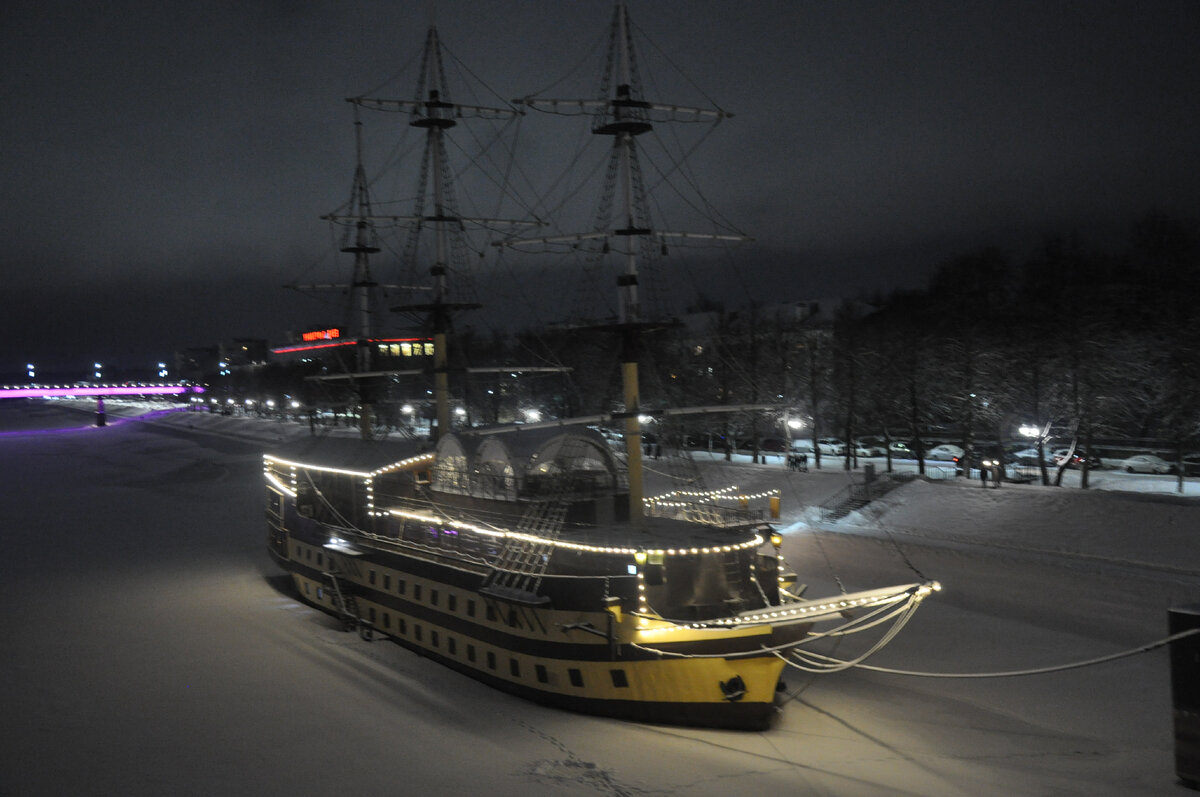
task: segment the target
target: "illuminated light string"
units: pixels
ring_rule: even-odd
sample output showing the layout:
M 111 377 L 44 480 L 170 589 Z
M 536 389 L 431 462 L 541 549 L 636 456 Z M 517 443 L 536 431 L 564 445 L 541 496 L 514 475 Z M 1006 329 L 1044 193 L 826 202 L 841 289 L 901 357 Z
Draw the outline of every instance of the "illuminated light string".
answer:
M 718 500 L 734 500 L 747 501 L 780 496 L 782 492 L 778 489 L 772 489 L 756 494 L 746 495 L 732 492 L 737 490 L 737 485 L 732 485 L 718 490 L 706 491 L 673 491 L 653 497 L 643 499 L 646 504 L 664 507 L 678 508 L 689 506 L 694 502 L 673 501 L 669 500 L 679 497 Z
M 359 477 L 366 479 L 370 479 L 426 461 L 432 460 L 436 456 L 434 452 L 429 452 L 401 460 L 370 472 L 337 468 L 328 466 L 320 466 L 288 460 L 268 454 L 264 456 L 264 460 L 295 469 L 299 468 Z
M 757 547 L 763 544 L 764 539 L 757 534 L 750 540 L 737 544 L 718 546 L 671 549 L 646 549 L 617 546 L 598 546 L 559 540 L 555 540 L 519 532 L 484 527 L 466 523 L 449 523 L 444 519 L 428 514 L 398 509 L 388 509 L 385 514 L 445 526 L 458 531 L 466 531 L 491 536 L 549 545 L 566 549 L 596 553 L 628 555 L 637 557 L 643 555 L 698 555 L 703 553 L 732 552 Z
M 433 515 L 392 508 L 383 513 L 374 509 L 374 493 L 372 481 L 376 476 L 431 460 L 436 456 L 430 452 L 405 459 L 370 472 L 312 465 L 288 460 L 272 455 L 264 455 L 264 462 L 289 467 L 292 486 L 290 490 L 276 480 L 271 481 L 292 497 L 298 494 L 296 469 L 306 469 L 364 478 L 371 514 L 378 516 L 388 515 L 421 521 L 491 536 L 551 545 L 555 547 L 586 552 L 631 555 L 643 554 L 676 556 L 734 552 L 759 547 L 766 541 L 757 533 L 750 539 L 740 543 L 727 545 L 645 549 L 622 546 L 599 546 L 545 538 L 519 532 L 490 528 L 464 523 L 452 523 Z M 269 473 L 269 464 L 263 470 Z
M 857 599 L 828 601 L 814 605 L 797 606 L 792 608 L 778 607 L 774 610 L 730 618 L 722 618 L 709 621 L 644 629 L 649 633 L 688 630 L 719 630 L 729 627 L 816 617 L 820 615 L 841 612 L 854 607 L 874 607 L 878 610 L 889 606 L 918 604 L 932 592 L 942 589 L 939 583 L 931 582 L 884 595 L 868 595 Z M 809 638 L 843 635 L 845 630 L 834 629 Z M 863 630 L 870 625 L 861 625 L 872 616 L 868 615 L 858 621 L 841 627 L 843 629 L 856 624 L 862 626 L 857 630 Z
M 185 393 L 204 393 L 204 387 L 196 385 L 127 385 L 63 386 L 23 386 L 19 387 L 7 386 L 0 387 L 0 398 L 45 398 L 90 396 L 99 397 L 123 395 L 175 395 Z

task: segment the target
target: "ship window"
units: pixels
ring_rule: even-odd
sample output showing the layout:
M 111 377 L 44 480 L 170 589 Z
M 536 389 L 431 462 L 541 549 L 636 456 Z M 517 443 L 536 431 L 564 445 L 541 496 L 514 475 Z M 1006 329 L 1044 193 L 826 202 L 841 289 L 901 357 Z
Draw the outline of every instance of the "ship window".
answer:
M 496 658 L 494 652 L 490 651 L 486 655 L 487 661 L 487 665 L 489 669 L 496 669 Z
M 304 585 L 305 590 L 305 594 L 310 594 L 310 584 L 306 581 Z
M 322 566 L 323 564 L 323 554 L 319 552 L 318 551 L 317 558 L 317 562 L 318 566 Z
M 610 670 L 613 686 L 619 688 L 625 688 L 629 685 L 625 671 L 622 669 L 615 669 Z
M 422 627 L 415 623 L 413 631 L 414 637 L 418 642 L 422 641 Z
M 368 579 L 370 585 L 375 585 L 376 581 L 376 571 L 373 569 L 369 570 Z
M 413 591 L 413 599 L 417 601 L 421 600 L 421 592 L 422 592 L 420 584 L 414 584 Z
M 468 662 L 475 662 L 476 658 L 476 653 L 474 645 L 468 644 L 466 650 Z
M 368 618 L 370 623 L 374 624 L 376 621 L 376 609 L 373 607 L 368 607 Z
M 510 672 L 513 677 L 520 677 L 520 671 L 519 662 L 515 659 L 510 659 Z
M 439 635 L 437 631 L 431 631 L 430 637 L 431 639 L 431 647 L 439 647 Z
M 539 683 L 548 683 L 548 673 L 546 667 L 539 663 L 535 668 L 536 676 Z
M 430 594 L 430 602 L 432 606 L 437 606 L 439 601 L 439 592 L 435 589 L 431 589 Z
M 306 559 L 311 561 L 312 556 L 312 552 L 310 548 L 305 551 L 305 555 Z
M 397 579 L 397 594 L 404 595 L 406 591 L 406 581 L 403 579 Z
M 456 639 L 453 637 L 447 637 L 447 644 L 448 652 L 452 655 L 456 655 Z
M 581 670 L 574 668 L 570 668 L 568 671 L 570 681 L 572 686 L 579 687 L 583 687 L 583 680 Z
M 386 592 L 391 589 L 391 577 L 388 573 L 383 576 L 383 588 Z
M 407 634 L 406 620 L 402 618 L 397 618 L 397 625 L 398 633 L 403 634 Z
M 390 628 L 391 624 L 391 618 L 389 613 L 385 612 L 383 615 L 383 623 L 385 628 Z
M 470 617 L 475 617 L 476 611 L 476 605 L 474 600 L 467 600 L 467 615 Z
M 318 600 L 323 599 L 323 588 L 319 587 L 318 587 L 317 592 L 317 596 Z
M 486 617 L 488 621 L 495 621 L 496 617 L 496 613 L 493 606 L 489 604 L 486 609 Z
M 447 599 L 447 607 L 450 612 L 456 611 L 456 596 L 453 594 L 448 594 Z

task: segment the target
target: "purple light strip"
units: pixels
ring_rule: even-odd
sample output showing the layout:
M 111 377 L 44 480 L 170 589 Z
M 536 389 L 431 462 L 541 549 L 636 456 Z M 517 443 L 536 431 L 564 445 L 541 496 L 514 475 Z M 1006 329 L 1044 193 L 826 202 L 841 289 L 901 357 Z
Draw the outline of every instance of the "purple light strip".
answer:
M 44 398 L 74 396 L 93 396 L 97 397 L 123 395 L 153 395 L 180 394 L 190 392 L 202 393 L 205 389 L 201 386 L 160 385 L 156 386 L 104 386 L 82 387 L 0 387 L 0 398 L 26 398 L 39 397 Z

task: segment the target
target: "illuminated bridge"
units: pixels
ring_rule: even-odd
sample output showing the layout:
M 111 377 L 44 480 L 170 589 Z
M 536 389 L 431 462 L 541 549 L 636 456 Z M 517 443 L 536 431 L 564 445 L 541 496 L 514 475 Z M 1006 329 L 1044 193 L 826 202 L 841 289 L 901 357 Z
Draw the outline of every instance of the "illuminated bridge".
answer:
M 176 395 L 187 393 L 204 393 L 204 386 L 176 383 L 144 383 L 132 384 L 126 383 L 111 385 L 96 384 L 88 385 L 42 385 L 0 386 L 0 399 L 9 398 L 52 398 L 75 397 L 95 397 L 97 401 L 96 426 L 105 426 L 105 414 L 103 402 L 104 397 L 129 396 Z

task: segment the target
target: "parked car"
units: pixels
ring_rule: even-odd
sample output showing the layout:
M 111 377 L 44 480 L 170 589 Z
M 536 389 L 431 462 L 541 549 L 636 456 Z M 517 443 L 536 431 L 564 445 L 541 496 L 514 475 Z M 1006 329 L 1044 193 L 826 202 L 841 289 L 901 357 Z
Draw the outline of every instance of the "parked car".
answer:
M 1097 456 L 1093 454 L 1089 454 L 1082 450 L 1077 450 L 1071 454 L 1070 461 L 1066 463 L 1066 467 L 1082 467 L 1086 458 L 1088 470 L 1097 470 L 1103 467 L 1101 459 Z M 1070 449 L 1056 449 L 1053 454 L 1053 460 L 1056 465 L 1062 465 L 1070 452 Z
M 855 442 L 854 452 L 857 457 L 881 457 L 886 455 L 886 449 L 881 441 L 875 438 L 865 438 Z
M 926 452 L 926 459 L 933 460 L 956 461 L 963 456 L 964 451 L 961 447 L 951 444 L 941 444 L 933 448 Z
M 1014 464 L 1025 466 L 1039 466 L 1039 454 L 1037 448 L 1027 448 L 1015 451 L 1010 454 L 1010 461 Z M 1052 458 L 1046 455 L 1046 464 L 1053 464 Z
M 836 438 L 820 438 L 818 441 L 818 446 L 822 454 L 844 455 L 846 452 L 846 446 L 844 442 Z
M 915 453 L 908 443 L 901 441 L 893 441 L 888 445 L 893 457 L 902 458 L 915 458 Z
M 1175 466 L 1158 456 L 1147 454 L 1137 454 L 1129 457 L 1121 462 L 1120 468 L 1130 473 L 1175 474 Z

